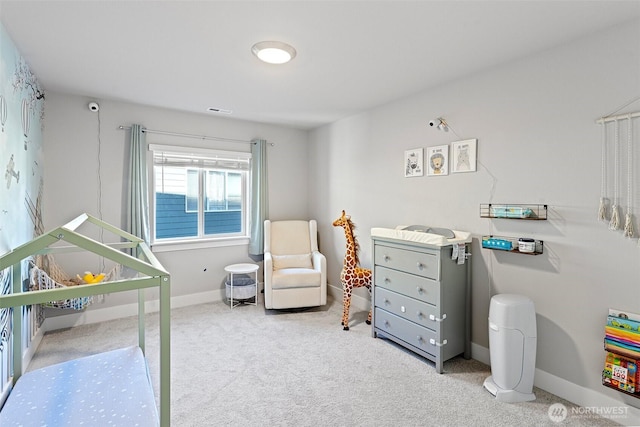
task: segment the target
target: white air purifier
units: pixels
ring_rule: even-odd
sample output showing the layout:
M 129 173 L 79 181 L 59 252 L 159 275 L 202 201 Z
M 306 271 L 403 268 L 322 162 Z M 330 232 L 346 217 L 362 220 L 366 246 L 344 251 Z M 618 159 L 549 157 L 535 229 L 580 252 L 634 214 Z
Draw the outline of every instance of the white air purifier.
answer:
M 533 302 L 528 298 L 520 295 L 508 294 L 498 294 L 491 298 L 489 314 L 489 339 L 491 366 L 491 375 L 485 380 L 483 385 L 485 389 L 495 396 L 498 401 L 512 403 L 536 400 L 533 391 L 537 336 L 535 310 Z

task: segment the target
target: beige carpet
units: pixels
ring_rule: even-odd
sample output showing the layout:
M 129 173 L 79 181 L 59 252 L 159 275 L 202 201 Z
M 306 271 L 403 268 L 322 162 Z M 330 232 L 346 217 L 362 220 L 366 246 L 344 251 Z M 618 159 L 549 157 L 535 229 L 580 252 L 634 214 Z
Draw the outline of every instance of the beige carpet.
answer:
M 283 312 L 265 310 L 263 306 L 243 305 L 232 309 L 220 302 L 182 308 L 172 310 L 172 361 L 171 414 L 172 426 L 433 426 L 557 426 L 548 415 L 551 404 L 563 403 L 570 413 L 559 425 L 576 426 L 597 426 L 616 425 L 611 421 L 589 414 L 571 414 L 571 403 L 536 388 L 537 401 L 514 404 L 499 403 L 481 386 L 491 369 L 479 362 L 458 357 L 444 363 L 445 374 L 435 373 L 434 364 L 388 341 L 371 338 L 371 327 L 365 324 L 366 312 L 351 313 L 350 331 L 343 331 L 340 324 L 341 304 L 331 300 L 323 309 Z M 137 344 L 136 318 L 129 318 L 47 333 L 29 370 L 102 351 Z M 157 314 L 148 318 L 147 349 L 151 373 L 157 389 Z

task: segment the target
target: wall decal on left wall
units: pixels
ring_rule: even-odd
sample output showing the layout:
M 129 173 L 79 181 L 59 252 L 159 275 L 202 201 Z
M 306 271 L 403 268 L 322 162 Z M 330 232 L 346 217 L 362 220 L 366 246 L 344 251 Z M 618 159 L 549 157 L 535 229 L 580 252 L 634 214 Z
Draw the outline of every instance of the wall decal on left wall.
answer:
M 11 185 L 12 179 L 12 178 L 16 178 L 16 183 L 19 183 L 20 176 L 20 172 L 15 170 L 15 168 L 14 155 L 12 154 L 7 165 L 5 174 L 5 178 L 7 181 L 7 189 L 9 189 Z
M 8 112 L 6 100 L 2 94 L 0 94 L 0 119 L 1 131 L 4 132 L 5 125 L 7 120 L 7 114 Z

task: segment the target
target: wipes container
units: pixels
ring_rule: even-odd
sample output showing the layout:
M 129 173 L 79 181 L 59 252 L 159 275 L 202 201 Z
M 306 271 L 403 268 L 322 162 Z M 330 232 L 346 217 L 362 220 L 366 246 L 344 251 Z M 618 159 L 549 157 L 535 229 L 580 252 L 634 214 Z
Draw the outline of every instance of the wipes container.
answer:
M 520 238 L 518 242 L 518 249 L 520 252 L 529 253 L 533 253 L 535 250 L 536 242 L 535 244 L 535 239 L 529 238 Z

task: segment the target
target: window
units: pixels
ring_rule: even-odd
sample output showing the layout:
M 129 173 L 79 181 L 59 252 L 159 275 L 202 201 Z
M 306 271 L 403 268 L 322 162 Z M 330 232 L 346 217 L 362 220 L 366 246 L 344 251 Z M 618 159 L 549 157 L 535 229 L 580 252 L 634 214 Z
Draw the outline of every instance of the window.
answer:
M 163 242 L 223 238 L 248 237 L 249 178 L 251 154 L 242 152 L 228 152 L 203 149 L 149 145 L 153 155 L 153 242 Z

